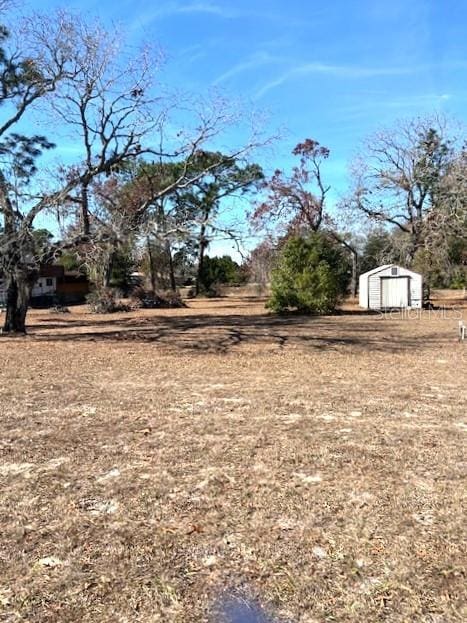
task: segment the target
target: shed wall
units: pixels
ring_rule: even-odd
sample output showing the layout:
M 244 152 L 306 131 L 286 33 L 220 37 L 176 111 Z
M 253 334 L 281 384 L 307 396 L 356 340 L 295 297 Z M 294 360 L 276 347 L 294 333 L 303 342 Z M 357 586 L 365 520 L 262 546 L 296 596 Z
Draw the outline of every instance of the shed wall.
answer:
M 368 301 L 369 301 L 368 306 L 371 309 L 379 309 L 381 306 L 381 282 L 380 273 L 372 274 L 368 279 L 368 288 L 369 292 Z
M 395 277 L 390 271 L 394 266 L 389 265 L 370 275 L 366 274 L 360 277 L 360 291 L 359 302 L 361 307 L 373 309 L 381 309 L 381 279 Z M 409 308 L 421 309 L 423 301 L 423 280 L 422 275 L 401 267 L 397 267 L 398 271 L 397 276 L 401 277 L 405 276 L 409 277 L 410 290 L 409 301 Z

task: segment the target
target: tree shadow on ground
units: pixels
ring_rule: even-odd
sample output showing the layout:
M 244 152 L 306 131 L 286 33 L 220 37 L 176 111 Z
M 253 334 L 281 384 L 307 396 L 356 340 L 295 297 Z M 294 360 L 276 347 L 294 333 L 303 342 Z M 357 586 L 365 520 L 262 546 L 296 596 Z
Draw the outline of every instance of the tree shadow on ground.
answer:
M 30 329 L 30 338 L 36 341 L 73 342 L 128 342 L 157 343 L 169 350 L 199 352 L 226 353 L 240 346 L 256 346 L 266 349 L 282 350 L 288 347 L 306 350 L 316 350 L 334 348 L 350 348 L 354 350 L 401 352 L 411 348 L 431 348 L 449 341 L 445 333 L 431 331 L 427 334 L 416 334 L 391 322 L 382 315 L 356 311 L 348 313 L 344 312 L 331 316 L 306 316 L 294 314 L 283 316 L 269 314 L 249 315 L 245 314 L 213 315 L 196 313 L 183 315 L 159 315 L 140 317 L 117 317 L 102 319 L 43 319 Z

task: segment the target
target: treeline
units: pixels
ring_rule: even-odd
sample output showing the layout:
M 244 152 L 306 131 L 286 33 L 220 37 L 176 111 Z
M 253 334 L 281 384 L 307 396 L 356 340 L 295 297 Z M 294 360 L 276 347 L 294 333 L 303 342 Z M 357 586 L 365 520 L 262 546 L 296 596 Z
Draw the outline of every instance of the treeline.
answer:
M 144 272 L 149 292 L 191 285 L 193 296 L 213 293 L 220 282 L 269 281 L 274 271 L 293 290 L 293 283 L 303 282 L 316 291 L 317 309 L 329 309 L 344 290 L 356 293 L 358 273 L 385 262 L 397 262 L 420 271 L 432 286 L 465 287 L 467 280 L 467 151 L 462 135 L 457 137 L 441 118 L 414 119 L 371 137 L 353 165 L 349 190 L 339 202 L 331 204 L 325 166 L 332 152 L 314 139 L 305 139 L 292 150 L 297 163 L 288 171 L 278 169 L 268 176 L 258 163 L 262 149 L 275 138 L 260 136 L 254 123 L 241 143 L 218 151 L 222 134 L 234 128 L 237 136 L 245 136 L 245 112 L 216 96 L 200 99 L 189 94 L 172 96 L 157 89 L 158 57 L 146 46 L 133 56 L 120 31 L 109 31 L 75 14 L 60 11 L 53 15 L 37 14 L 0 27 L 0 110 L 0 274 L 6 294 L 5 333 L 24 332 L 30 294 L 42 264 L 57 261 L 86 272 L 95 287 L 94 298 L 109 300 L 109 289 L 131 287 L 131 272 Z M 217 239 L 240 247 L 248 231 L 260 241 L 240 268 L 231 258 L 209 258 L 210 245 Z M 40 156 L 53 150 L 74 156 L 39 166 Z M 53 236 L 36 228 L 39 216 L 55 222 Z M 21 40 L 13 42 L 9 32 L 22 32 Z M 290 307 L 303 307 L 295 295 Z M 272 308 L 287 307 L 283 300 Z M 303 274 L 297 280 L 293 267 Z M 313 265 L 318 273 L 308 273 Z

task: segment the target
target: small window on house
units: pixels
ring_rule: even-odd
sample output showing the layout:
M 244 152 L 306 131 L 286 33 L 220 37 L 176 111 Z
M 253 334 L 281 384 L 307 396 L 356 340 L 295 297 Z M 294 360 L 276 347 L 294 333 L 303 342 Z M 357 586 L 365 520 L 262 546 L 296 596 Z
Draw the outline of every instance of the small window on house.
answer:
M 397 276 L 398 274 L 398 268 L 396 267 L 391 267 L 391 275 L 393 276 Z
M 37 285 L 40 289 L 42 286 L 42 282 L 40 279 L 37 284 Z
M 51 286 L 53 285 L 53 281 L 52 278 L 47 278 L 46 281 L 46 286 Z

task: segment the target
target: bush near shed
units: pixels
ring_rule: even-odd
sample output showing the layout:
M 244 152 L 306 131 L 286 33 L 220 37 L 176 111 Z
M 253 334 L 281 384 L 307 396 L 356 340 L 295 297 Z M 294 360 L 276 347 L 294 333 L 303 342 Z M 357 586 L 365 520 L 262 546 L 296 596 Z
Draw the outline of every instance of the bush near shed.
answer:
M 272 293 L 267 304 L 268 308 L 279 313 L 294 310 L 304 313 L 329 313 L 335 309 L 339 300 L 345 293 L 349 284 L 351 271 L 350 263 L 340 246 L 324 234 L 315 232 L 306 238 L 294 237 L 289 240 L 284 247 L 279 258 L 278 266 L 272 273 L 271 289 Z

